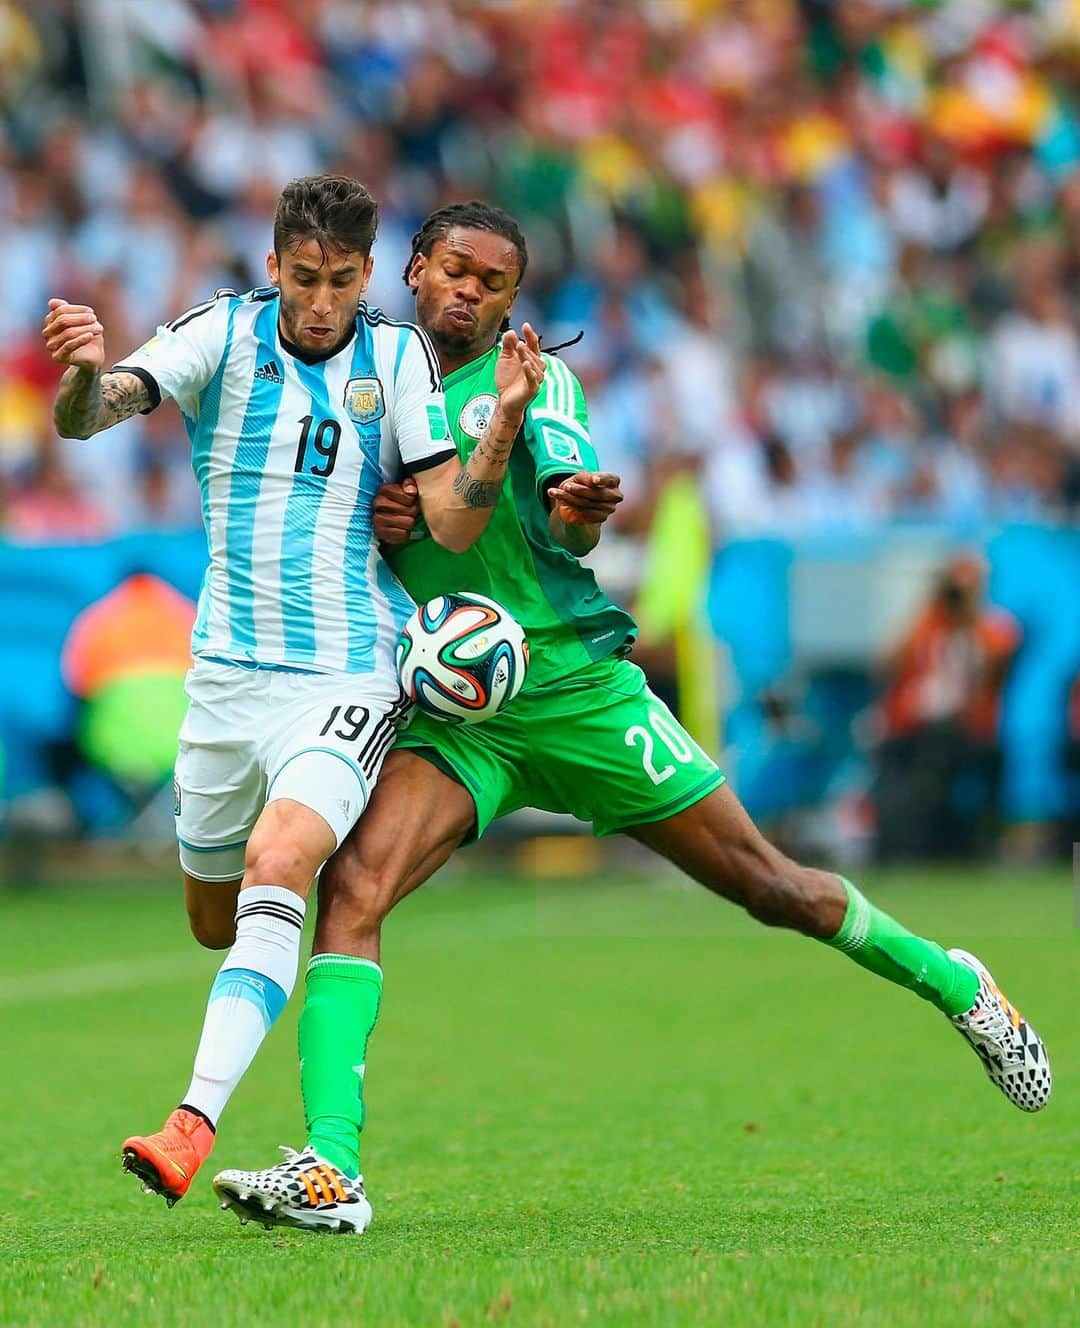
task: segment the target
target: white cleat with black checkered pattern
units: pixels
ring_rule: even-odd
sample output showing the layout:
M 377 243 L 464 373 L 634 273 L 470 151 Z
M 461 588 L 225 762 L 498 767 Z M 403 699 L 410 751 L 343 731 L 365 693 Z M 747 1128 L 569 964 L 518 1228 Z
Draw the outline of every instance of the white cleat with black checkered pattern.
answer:
M 283 1146 L 284 1160 L 273 1167 L 260 1171 L 225 1170 L 214 1177 L 213 1186 L 223 1209 L 235 1211 L 242 1225 L 254 1220 L 267 1228 L 285 1226 L 306 1230 L 337 1233 L 362 1233 L 372 1221 L 372 1209 L 364 1190 L 362 1178 L 351 1180 L 333 1164 L 321 1159 L 310 1147 L 300 1152 Z
M 1003 994 L 984 965 L 973 955 L 960 949 L 952 949 L 948 952 L 951 957 L 973 969 L 979 977 L 979 987 L 973 1007 L 965 1013 L 952 1017 L 951 1021 L 980 1057 L 989 1076 L 1014 1105 L 1027 1112 L 1036 1112 L 1046 1105 L 1052 1090 L 1052 1075 L 1046 1046 L 1037 1033 Z

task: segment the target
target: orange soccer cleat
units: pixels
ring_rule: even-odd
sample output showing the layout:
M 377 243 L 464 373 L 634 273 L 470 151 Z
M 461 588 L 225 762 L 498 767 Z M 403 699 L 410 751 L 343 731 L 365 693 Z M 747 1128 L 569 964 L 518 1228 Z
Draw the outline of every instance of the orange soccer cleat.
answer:
M 144 1191 L 160 1194 L 171 1207 L 186 1194 L 198 1170 L 213 1148 L 215 1133 L 208 1120 L 200 1114 L 181 1107 L 171 1113 L 162 1129 L 148 1136 L 134 1136 L 125 1140 L 122 1149 L 122 1166 L 141 1180 Z

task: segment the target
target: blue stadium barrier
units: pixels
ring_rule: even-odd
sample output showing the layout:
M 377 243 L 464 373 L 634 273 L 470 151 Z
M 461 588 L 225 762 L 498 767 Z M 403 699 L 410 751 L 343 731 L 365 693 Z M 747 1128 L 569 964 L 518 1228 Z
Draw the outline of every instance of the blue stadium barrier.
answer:
M 71 734 L 78 706 L 61 679 L 60 662 L 64 640 L 76 615 L 137 569 L 152 572 L 195 599 L 207 559 L 205 539 L 200 532 L 171 535 L 154 534 L 136 535 L 94 546 L 26 546 L 0 543 L 0 621 L 5 625 L 0 640 L 0 743 L 4 756 L 3 800 L 10 802 L 50 783 L 49 750 Z
M 1067 802 L 1072 795 L 1066 773 L 1066 717 L 1069 691 L 1080 673 L 1080 530 L 1019 526 L 1007 528 L 989 542 L 991 568 L 990 595 L 993 602 L 1013 613 L 1024 630 L 1024 643 L 1007 682 L 1002 715 L 1003 777 L 1002 801 L 1009 819 L 1020 821 L 1053 818 L 1077 810 Z
M 730 651 L 734 670 L 745 690 L 756 691 L 779 680 L 791 666 L 789 575 L 794 551 L 780 540 L 760 539 L 731 542 L 716 551 L 707 592 L 707 613 L 714 632 Z
M 794 631 L 800 612 L 793 600 L 794 573 L 809 564 L 828 567 L 832 583 L 846 584 L 835 570 L 847 566 L 855 574 L 894 551 L 909 560 L 915 552 L 929 553 L 928 567 L 959 543 L 952 531 L 883 529 L 866 535 L 835 532 L 790 544 L 766 539 L 732 542 L 715 553 L 706 600 L 710 623 L 730 652 L 739 693 L 726 721 L 726 738 L 736 752 L 740 790 L 752 812 L 764 816 L 814 801 L 839 759 L 823 764 L 770 731 L 754 697 L 788 680 L 797 666 L 807 664 Z M 1066 772 L 1067 694 L 1080 673 L 1080 529 L 1017 525 L 963 540 L 963 547 L 983 546 L 990 564 L 989 600 L 1015 615 L 1025 635 L 1004 694 L 1002 721 L 1002 808 L 1008 820 L 1043 820 L 1076 813 L 1076 788 Z M 828 599 L 821 638 L 859 639 L 859 624 L 851 616 L 867 614 L 866 585 L 857 601 L 842 595 Z M 871 657 L 865 643 L 832 667 L 865 667 Z M 806 704 L 816 706 L 820 681 L 812 682 Z M 817 660 L 810 670 L 827 673 L 829 668 Z M 871 632 L 876 650 L 886 644 Z M 877 583 L 869 579 L 871 602 Z
M 206 564 L 205 537 L 197 533 L 135 535 L 97 546 L 27 547 L 0 543 L 0 741 L 4 756 L 3 796 L 8 802 L 49 783 L 49 747 L 71 735 L 76 707 L 59 674 L 63 641 L 75 615 L 134 570 L 152 571 L 194 599 Z M 727 719 L 727 738 L 737 749 L 752 806 L 756 785 L 769 812 L 810 801 L 845 757 L 836 737 L 845 729 L 845 708 L 860 704 L 861 688 L 833 677 L 807 694 L 807 705 L 827 710 L 827 752 L 805 753 L 768 729 L 756 707 L 756 694 L 786 680 L 799 663 L 799 641 L 793 638 L 793 573 L 813 560 L 828 559 L 830 568 L 866 565 L 911 535 L 883 533 L 795 543 L 762 538 L 729 543 L 716 551 L 705 596 L 713 630 L 730 651 L 740 697 Z M 990 599 L 1015 614 L 1024 631 L 1024 643 L 1006 688 L 1002 727 L 1004 808 L 1010 819 L 1043 819 L 1069 812 L 1070 785 L 1065 772 L 1065 719 L 1068 690 L 1080 672 L 1080 530 L 1012 525 L 981 541 L 991 563 Z M 846 606 L 830 603 L 825 635 Z M 865 665 L 868 658 L 849 661 L 852 670 Z

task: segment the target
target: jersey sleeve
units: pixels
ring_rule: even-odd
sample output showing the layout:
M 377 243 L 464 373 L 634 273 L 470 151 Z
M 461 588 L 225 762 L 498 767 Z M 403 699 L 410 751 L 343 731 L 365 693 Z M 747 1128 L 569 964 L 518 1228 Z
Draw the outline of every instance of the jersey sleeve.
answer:
M 144 383 L 150 393 L 151 405 L 141 413 L 147 414 L 158 406 L 163 397 L 172 397 L 187 416 L 196 416 L 198 398 L 215 373 L 225 348 L 230 300 L 236 293 L 222 290 L 211 300 L 188 311 L 170 323 L 159 326 L 155 335 L 113 367 L 112 372 L 132 372 Z
M 437 356 L 425 334 L 417 328 L 411 327 L 394 382 L 392 417 L 395 438 L 404 469 L 410 475 L 431 468 L 458 456 L 449 427 Z
M 527 411 L 526 441 L 534 458 L 538 491 L 546 507 L 545 491 L 552 480 L 583 470 L 597 470 L 600 466 L 590 438 L 587 408 L 583 390 L 575 376 L 564 363 L 555 356 L 545 355 L 546 374 L 539 392 Z

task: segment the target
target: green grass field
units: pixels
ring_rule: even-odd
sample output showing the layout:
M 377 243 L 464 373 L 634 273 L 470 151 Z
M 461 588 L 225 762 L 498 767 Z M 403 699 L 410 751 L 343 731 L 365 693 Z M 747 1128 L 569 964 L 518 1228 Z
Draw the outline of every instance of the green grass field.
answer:
M 368 1055 L 365 1173 L 377 1220 L 365 1237 L 331 1238 L 242 1227 L 215 1205 L 209 1179 L 218 1166 L 269 1166 L 277 1144 L 303 1141 L 295 1067 L 295 998 L 224 1117 L 215 1155 L 186 1200 L 171 1212 L 119 1170 L 119 1143 L 127 1133 L 155 1128 L 183 1091 L 215 959 L 188 939 L 178 894 L 159 886 L 83 886 L 1 897 L 4 1178 L 0 1203 L 0 1324 L 229 1327 L 322 1324 L 409 1325 L 838 1325 L 1053 1324 L 1080 1323 L 1080 1167 L 1078 955 L 1066 872 L 1024 878 L 956 871 L 871 877 L 862 884 L 914 929 L 975 949 L 1048 1040 L 1055 1063 L 1056 1095 L 1042 1116 L 1023 1116 L 991 1087 L 975 1057 L 931 1006 L 872 977 L 818 944 L 758 928 L 734 910 L 668 878 L 605 885 L 455 879 L 408 900 L 387 928 L 383 1016 Z

